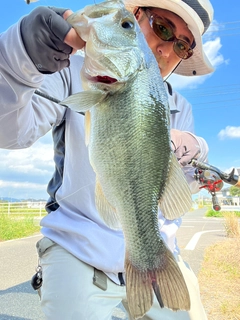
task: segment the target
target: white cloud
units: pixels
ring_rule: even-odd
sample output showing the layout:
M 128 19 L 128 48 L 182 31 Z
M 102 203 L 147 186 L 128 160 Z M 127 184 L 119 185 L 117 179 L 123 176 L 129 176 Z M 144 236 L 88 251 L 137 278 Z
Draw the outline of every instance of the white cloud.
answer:
M 218 137 L 222 140 L 228 138 L 233 139 L 240 138 L 240 127 L 227 126 L 226 128 L 221 130 L 218 134 Z
M 23 182 L 10 181 L 6 181 L 0 180 L 0 188 L 11 188 L 13 193 L 14 191 L 14 190 L 19 188 L 27 190 L 32 190 L 30 189 L 39 190 L 45 190 L 46 186 L 46 185 L 39 184 L 35 183 Z
M 222 46 L 220 37 L 216 35 L 219 30 L 219 24 L 214 20 L 208 32 L 204 35 L 203 40 L 203 47 L 206 54 L 211 63 L 215 69 L 223 64 L 228 64 L 230 60 L 225 60 L 223 56 L 220 52 Z M 174 89 L 179 90 L 187 88 L 192 89 L 190 88 L 195 88 L 205 82 L 207 78 L 211 76 L 211 74 L 204 76 L 187 77 L 174 74 L 172 74 L 169 80 Z
M 52 145 L 48 144 L 43 144 L 42 142 L 38 142 L 31 147 L 26 149 L 16 150 L 0 150 L 0 168 L 7 167 L 10 171 L 26 173 L 30 173 L 30 169 L 32 174 L 34 173 L 39 174 L 45 174 L 49 171 L 53 169 L 54 164 L 53 163 L 53 149 Z
M 27 199 L 31 198 L 36 199 L 45 199 L 45 201 L 48 197 L 46 190 L 47 186 L 47 184 L 43 184 L 26 182 L 9 181 L 0 180 L 0 199 L 4 197 L 14 198 L 21 199 Z
M 222 24 L 220 24 L 215 20 L 213 20 L 209 27 L 207 31 L 203 36 L 203 40 L 206 41 L 213 38 L 214 36 L 215 38 L 216 33 L 222 28 Z
M 218 37 L 213 40 L 209 40 L 203 44 L 204 51 L 209 59 L 211 63 L 215 68 L 225 62 L 224 59 L 224 58 L 220 52 L 220 50 L 222 46 L 220 37 Z
M 52 175 L 54 169 L 53 154 L 53 146 L 46 136 L 45 137 L 36 142 L 32 147 L 26 149 L 14 150 L 0 150 L 0 197 L 10 196 L 14 198 L 32 198 L 37 199 L 42 198 L 46 199 L 48 196 L 46 190 L 46 186 Z
M 169 79 L 169 81 L 174 89 L 177 90 L 185 89 L 186 88 L 190 89 L 195 88 L 204 82 L 207 76 L 201 76 L 189 77 L 172 74 Z

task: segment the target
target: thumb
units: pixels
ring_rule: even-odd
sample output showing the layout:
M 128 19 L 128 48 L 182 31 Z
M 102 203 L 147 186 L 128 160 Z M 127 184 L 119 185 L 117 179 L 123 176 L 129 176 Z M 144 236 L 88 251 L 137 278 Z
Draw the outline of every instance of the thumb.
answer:
M 85 41 L 81 39 L 79 35 L 77 33 L 74 28 L 71 28 L 69 32 L 67 34 L 64 40 L 64 42 L 73 48 L 72 54 L 76 53 L 77 50 L 82 49 L 85 45 Z M 66 10 L 63 15 L 63 18 L 66 20 L 73 12 L 74 11 L 68 10 Z

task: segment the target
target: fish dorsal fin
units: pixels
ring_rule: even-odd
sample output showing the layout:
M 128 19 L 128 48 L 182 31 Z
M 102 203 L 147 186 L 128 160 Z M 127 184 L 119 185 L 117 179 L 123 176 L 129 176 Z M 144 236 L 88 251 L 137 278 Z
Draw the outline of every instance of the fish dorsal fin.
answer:
M 73 110 L 77 112 L 85 112 L 95 106 L 105 98 L 107 94 L 104 92 L 100 90 L 94 90 L 90 91 L 85 91 L 74 94 L 68 97 L 59 103 L 62 104 L 60 105 L 66 106 Z
M 85 114 L 85 142 L 87 146 L 88 146 L 90 139 L 91 122 L 91 113 L 90 111 L 86 111 Z
M 173 220 L 178 218 L 184 214 L 189 211 L 192 205 L 192 199 L 191 192 L 182 169 L 181 168 L 174 153 L 171 153 L 171 157 L 170 166 L 168 177 L 165 186 L 164 192 L 159 201 L 159 207 L 161 210 L 163 215 L 166 219 Z
M 101 185 L 100 185 L 98 177 L 97 176 L 96 180 L 95 199 L 96 207 L 101 217 L 104 221 L 111 229 L 115 229 L 116 230 L 121 229 L 121 227 L 115 208 L 109 203 L 104 194 Z

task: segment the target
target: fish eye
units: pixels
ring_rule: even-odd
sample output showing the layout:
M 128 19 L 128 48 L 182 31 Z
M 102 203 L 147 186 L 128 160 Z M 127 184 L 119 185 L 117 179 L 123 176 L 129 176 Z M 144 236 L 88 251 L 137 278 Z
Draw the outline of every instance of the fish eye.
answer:
M 130 20 L 124 20 L 123 22 L 122 20 L 121 26 L 125 29 L 132 29 L 134 25 L 134 22 Z

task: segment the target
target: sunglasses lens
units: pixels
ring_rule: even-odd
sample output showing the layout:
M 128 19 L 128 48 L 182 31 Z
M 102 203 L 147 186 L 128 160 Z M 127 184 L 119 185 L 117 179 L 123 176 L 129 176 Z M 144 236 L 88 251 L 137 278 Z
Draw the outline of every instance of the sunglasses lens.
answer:
M 160 19 L 159 18 L 155 18 L 153 21 L 153 29 L 156 35 L 160 38 L 165 41 L 169 41 L 174 38 L 174 35 L 172 30 L 170 26 L 165 23 Z
M 152 16 L 152 21 L 151 25 L 155 33 L 158 37 L 164 41 L 172 41 L 174 42 L 173 47 L 174 51 L 180 58 L 185 60 L 189 58 L 193 55 L 193 51 L 190 47 L 188 43 L 182 40 L 176 38 L 170 25 L 169 25 L 160 18 L 158 17 Z
M 187 59 L 191 57 L 193 53 L 192 49 L 189 46 L 186 42 L 178 39 L 176 39 L 176 41 L 174 43 L 173 48 L 176 54 L 182 59 Z

